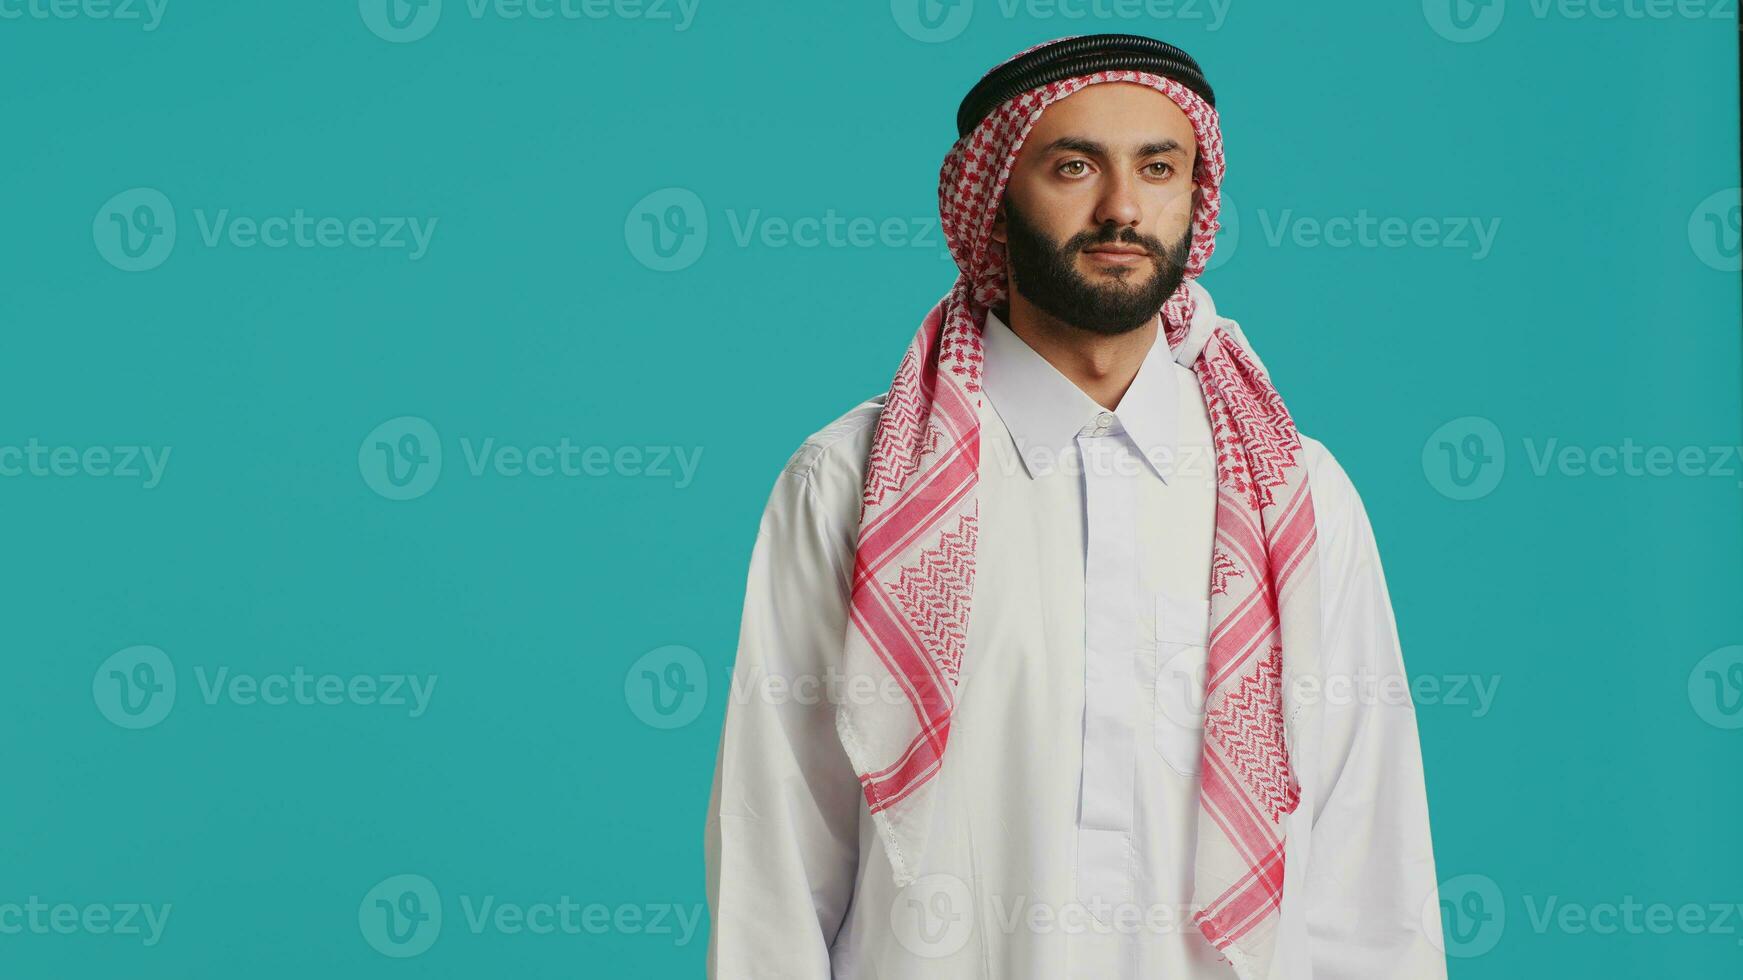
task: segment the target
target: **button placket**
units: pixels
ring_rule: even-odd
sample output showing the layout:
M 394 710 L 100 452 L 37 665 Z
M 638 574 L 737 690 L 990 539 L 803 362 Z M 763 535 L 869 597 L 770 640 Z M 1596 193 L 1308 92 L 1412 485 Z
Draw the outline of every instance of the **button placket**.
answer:
M 1084 500 L 1086 507 L 1084 728 L 1077 878 L 1080 901 L 1129 902 L 1134 892 L 1131 836 L 1135 785 L 1134 723 L 1141 708 L 1137 670 L 1138 573 L 1136 530 L 1137 487 L 1106 466 L 1086 465 L 1083 469 Z M 1079 451 L 1091 453 L 1089 432 L 1079 437 Z

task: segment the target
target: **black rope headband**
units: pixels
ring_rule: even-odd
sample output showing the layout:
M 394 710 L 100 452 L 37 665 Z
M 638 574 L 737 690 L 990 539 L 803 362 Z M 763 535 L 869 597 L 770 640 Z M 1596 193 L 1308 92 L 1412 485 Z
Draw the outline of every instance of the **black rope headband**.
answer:
M 1160 75 L 1182 83 L 1214 108 L 1215 96 L 1197 63 L 1183 50 L 1152 38 L 1128 34 L 1100 34 L 1069 38 L 1045 44 L 992 70 L 965 95 L 957 115 L 958 138 L 967 134 L 1004 101 L 1027 90 L 1072 76 L 1112 70 L 1135 70 Z

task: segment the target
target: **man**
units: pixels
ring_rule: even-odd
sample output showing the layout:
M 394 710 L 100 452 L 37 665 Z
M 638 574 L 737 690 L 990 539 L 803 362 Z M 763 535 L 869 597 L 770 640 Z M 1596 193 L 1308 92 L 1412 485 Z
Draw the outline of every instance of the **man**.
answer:
M 1405 670 L 1373 534 L 1356 491 L 1325 447 L 1299 433 L 1242 332 L 1195 281 L 1213 250 L 1224 164 L 1213 94 L 1196 62 L 1175 47 L 1132 35 L 1095 35 L 1040 44 L 990 71 L 964 99 L 939 191 L 944 228 L 962 277 L 924 320 L 889 389 L 808 438 L 778 477 L 757 537 L 708 821 L 709 976 L 723 978 L 1185 978 L 1409 980 L 1444 977 L 1435 871 L 1413 708 L 1363 694 Z

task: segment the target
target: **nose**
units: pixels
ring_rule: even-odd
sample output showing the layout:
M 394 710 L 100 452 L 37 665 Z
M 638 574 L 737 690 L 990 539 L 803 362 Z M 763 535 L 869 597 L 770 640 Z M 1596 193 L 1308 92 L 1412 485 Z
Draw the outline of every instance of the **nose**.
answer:
M 1135 179 L 1132 175 L 1115 172 L 1109 175 L 1103 186 L 1103 192 L 1097 204 L 1093 220 L 1100 226 L 1112 221 L 1115 225 L 1136 226 L 1142 217 L 1135 185 Z

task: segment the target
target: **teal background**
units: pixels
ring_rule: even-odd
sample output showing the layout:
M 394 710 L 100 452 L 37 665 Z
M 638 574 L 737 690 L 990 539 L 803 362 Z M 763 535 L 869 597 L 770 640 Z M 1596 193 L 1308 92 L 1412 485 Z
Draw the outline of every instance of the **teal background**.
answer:
M 90 473 L 0 476 L 0 903 L 171 903 L 160 943 L 133 936 L 0 931 L 0 977 L 700 976 L 706 945 L 702 829 L 749 551 L 774 474 L 805 436 L 885 386 L 920 317 L 955 271 L 933 226 L 928 246 L 773 247 L 733 229 L 770 216 L 931 220 L 957 99 L 991 64 L 1063 34 L 1133 30 L 1178 42 L 1202 60 L 1220 96 L 1239 237 L 1204 281 L 1265 359 L 1304 431 L 1327 443 L 1361 490 L 1382 547 L 1407 661 L 1413 675 L 1500 678 L 1493 710 L 1427 702 L 1418 706 L 1440 877 L 1481 876 L 1506 913 L 1505 933 L 1451 961 L 1453 976 L 1738 977 L 1743 918 L 1730 933 L 1599 934 L 1533 926 L 1528 903 L 1743 903 L 1743 730 L 1722 727 L 1743 687 L 1696 699 L 1698 661 L 1743 640 L 1743 477 L 1534 474 L 1529 446 L 1738 446 L 1739 278 L 1712 266 L 1688 229 L 1705 198 L 1738 186 L 1736 18 L 1579 18 L 1514 0 L 1490 36 L 1460 44 L 1434 31 L 1432 4 L 1234 4 L 1165 17 L 1047 17 L 982 0 L 957 34 L 927 43 L 899 27 L 900 3 L 701 3 L 687 29 L 648 19 L 478 19 L 450 0 L 432 31 L 390 44 L 367 26 L 359 5 L 169 1 L 157 29 L 79 14 L 0 18 L 0 446 L 169 446 L 162 484 Z M 207 246 L 195 212 L 437 220 L 429 250 L 414 262 L 404 249 Z M 471 475 L 461 443 L 700 448 L 695 477 Z M 428 710 L 202 699 L 197 674 L 436 675 Z M 704 925 L 681 936 L 469 930 L 460 899 L 684 908 Z M 1373 216 L 1500 221 L 1492 250 L 1271 243 L 1278 221 Z M 93 690 L 101 663 L 123 648 L 146 644 L 173 661 L 177 699 L 161 723 L 136 731 L 108 721 Z M 359 923 L 365 895 L 385 878 L 414 873 L 440 891 L 444 924 L 428 952 L 381 955 Z M 137 273 L 105 261 L 99 227 L 113 196 L 159 190 L 174 206 L 178 240 L 162 265 Z M 427 494 L 395 501 L 375 492 L 365 441 L 379 424 L 402 415 L 438 432 L 444 469 Z M 1507 466 L 1491 493 L 1448 497 L 1430 437 L 1448 420 L 1477 416 L 1494 425 Z M 688 266 L 658 272 L 644 261 L 643 198 L 681 187 L 702 203 L 707 245 Z M 677 728 L 638 699 L 639 657 L 672 646 L 698 688 Z

